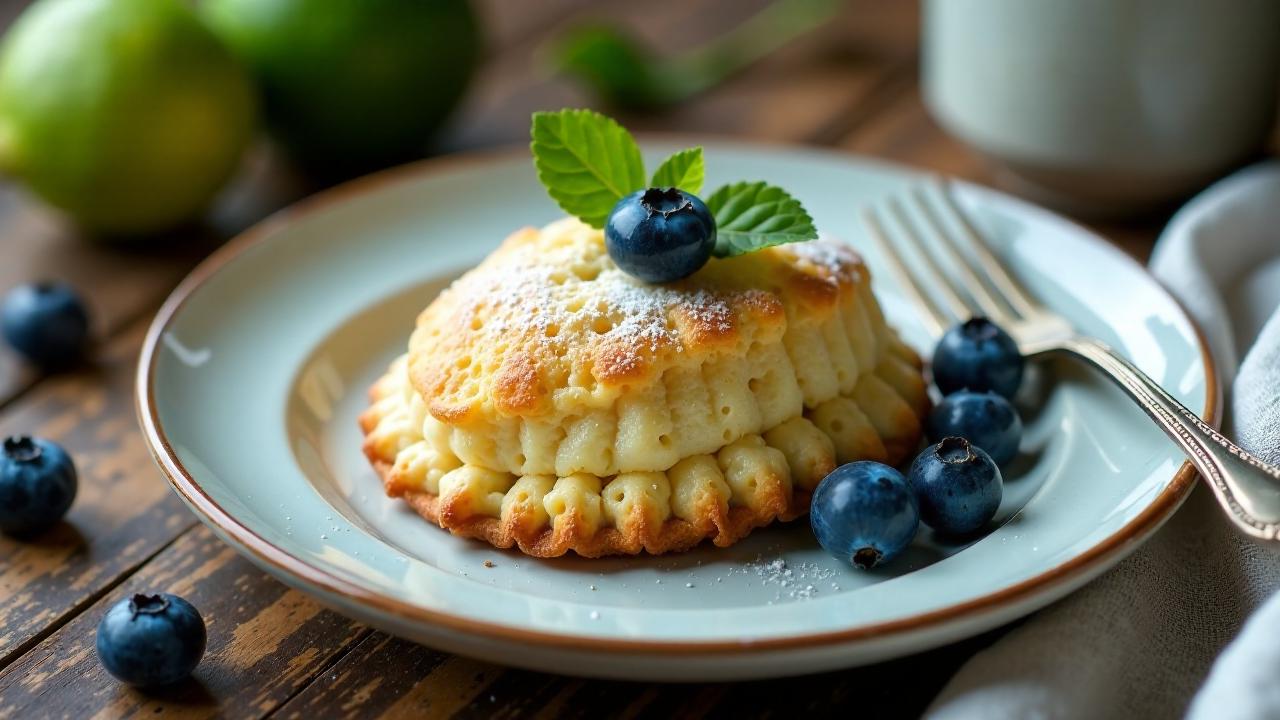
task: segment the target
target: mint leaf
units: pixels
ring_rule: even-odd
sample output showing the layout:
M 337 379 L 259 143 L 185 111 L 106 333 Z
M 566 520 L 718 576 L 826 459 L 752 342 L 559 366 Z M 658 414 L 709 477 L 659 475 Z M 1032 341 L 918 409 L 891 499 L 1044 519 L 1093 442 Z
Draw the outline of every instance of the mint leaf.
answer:
M 625 195 L 644 188 L 645 174 L 639 148 L 628 131 L 612 119 L 590 110 L 565 109 L 557 112 L 537 112 L 532 115 L 531 148 L 538 176 L 550 195 L 562 209 L 596 228 L 602 228 L 612 208 Z
M 717 257 L 731 257 L 782 244 L 816 239 L 817 233 L 812 219 L 799 202 L 782 189 L 762 182 L 741 182 L 720 187 L 705 201 L 716 222 L 717 239 L 713 254 Z
M 661 188 L 678 188 L 694 195 L 700 194 L 704 180 L 705 170 L 702 147 L 695 147 L 674 153 L 664 161 L 654 173 L 651 186 Z

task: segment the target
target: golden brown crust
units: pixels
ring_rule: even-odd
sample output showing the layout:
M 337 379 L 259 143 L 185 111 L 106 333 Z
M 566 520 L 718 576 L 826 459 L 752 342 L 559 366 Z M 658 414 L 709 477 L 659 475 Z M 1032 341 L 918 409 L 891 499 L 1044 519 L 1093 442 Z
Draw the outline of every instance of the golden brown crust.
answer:
M 500 412 L 512 415 L 535 415 L 547 395 L 547 390 L 543 384 L 537 370 L 537 362 L 525 353 L 512 353 L 504 362 L 495 380 L 495 405 Z
M 635 511 L 640 518 L 635 532 L 625 533 L 617 528 L 602 528 L 589 532 L 582 530 L 586 524 L 579 515 L 571 514 L 553 529 L 535 527 L 518 515 L 504 519 L 466 514 L 442 502 L 439 496 L 426 492 L 406 490 L 391 479 L 392 464 L 380 459 L 371 458 L 372 465 L 382 479 L 388 496 L 403 498 L 420 516 L 457 536 L 480 540 L 502 549 L 517 547 L 522 553 L 536 557 L 559 557 L 571 551 L 583 557 L 592 558 L 613 555 L 633 555 L 645 552 L 655 555 L 688 550 L 709 539 L 718 547 L 727 547 L 744 538 L 754 530 L 778 520 L 791 521 L 807 513 L 812 493 L 800 491 L 785 497 L 780 494 L 771 496 L 765 512 L 758 512 L 746 507 L 726 507 L 709 502 L 698 523 L 676 518 L 667 519 L 659 526 L 650 526 L 637 507 Z
M 380 450 L 373 434 L 382 418 L 376 405 L 363 412 L 358 420 L 365 437 L 362 450 L 381 479 L 388 497 L 402 498 L 422 517 L 457 536 L 481 540 L 501 549 L 516 547 L 523 553 L 537 557 L 558 557 L 571 551 L 583 557 L 645 553 L 660 554 L 687 550 L 708 539 L 720 548 L 734 544 L 756 529 L 777 521 L 791 521 L 808 513 L 812 492 L 773 472 L 761 478 L 754 502 L 749 506 L 732 506 L 710 493 L 699 496 L 691 520 L 671 517 L 656 525 L 637 507 L 632 508 L 633 521 L 624 527 L 595 527 L 577 511 L 569 511 L 552 528 L 519 508 L 499 518 L 475 514 L 460 498 L 442 499 L 440 495 L 427 492 L 394 471 L 395 456 Z M 841 463 L 861 459 L 875 460 L 895 465 L 907 460 L 919 445 L 922 415 L 911 414 L 906 431 L 884 440 L 868 427 L 863 442 L 843 458 L 833 452 L 818 457 L 807 470 L 806 485 L 812 487 Z M 369 392 L 375 401 L 386 396 L 389 374 L 380 379 Z M 908 409 L 915 403 L 899 398 L 897 402 Z

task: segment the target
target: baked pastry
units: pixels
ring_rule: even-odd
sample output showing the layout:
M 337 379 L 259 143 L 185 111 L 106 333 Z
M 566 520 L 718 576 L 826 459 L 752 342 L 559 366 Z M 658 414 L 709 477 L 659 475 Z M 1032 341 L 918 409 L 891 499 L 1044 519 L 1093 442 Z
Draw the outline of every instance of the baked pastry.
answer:
M 372 406 L 360 417 L 365 451 L 391 496 L 404 498 L 423 517 L 454 533 L 538 556 L 662 553 L 690 548 L 706 539 L 726 547 L 762 525 L 803 515 L 814 486 L 837 465 L 863 458 L 898 464 L 917 448 L 929 402 L 918 356 L 885 324 L 862 260 L 845 245 L 825 240 L 779 246 L 737 257 L 712 260 L 685 281 L 650 286 L 620 271 L 607 253 L 601 231 L 568 217 L 540 229 L 522 229 L 444 292 L 419 316 L 407 351 L 371 389 Z

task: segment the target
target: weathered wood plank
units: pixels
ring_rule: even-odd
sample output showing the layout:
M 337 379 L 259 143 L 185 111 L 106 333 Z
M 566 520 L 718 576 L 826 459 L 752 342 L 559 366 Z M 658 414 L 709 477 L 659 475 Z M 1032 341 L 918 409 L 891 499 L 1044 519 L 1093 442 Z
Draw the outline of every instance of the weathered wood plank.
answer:
M 502 717 L 567 718 L 737 718 L 776 715 L 824 716 L 843 711 L 874 717 L 915 717 L 962 662 L 997 637 L 998 633 L 983 635 L 931 653 L 852 670 L 811 676 L 737 684 L 655 684 L 579 679 L 501 667 L 453 657 L 375 632 L 281 708 L 273 717 L 297 720 L 319 716 L 390 719 L 409 717 L 492 718 Z M 910 676 L 913 693 L 904 695 L 902 678 Z
M 0 718 L 59 717 L 79 718 L 178 717 L 257 717 L 273 710 L 370 632 L 366 628 L 323 608 L 305 596 L 270 579 L 201 526 L 188 532 L 144 567 L 0 674 Z M 98 662 L 94 645 L 96 624 L 109 606 L 135 592 L 173 592 L 189 599 L 202 613 L 210 635 L 207 654 L 190 681 L 159 691 L 141 693 L 111 678 Z
M 133 373 L 145 323 L 140 321 L 105 349 L 96 366 L 47 380 L 38 391 L 19 401 L 0 417 L 0 435 L 35 434 L 53 439 L 66 447 L 76 461 L 80 475 L 78 496 L 65 521 L 36 540 L 20 541 L 0 535 L 0 668 L 9 663 L 13 657 L 160 549 L 195 522 L 155 468 L 135 423 L 133 408 Z
M 464 717 L 478 710 L 483 717 L 518 716 L 535 711 L 554 695 L 561 686 L 575 681 L 564 678 L 508 669 L 499 666 L 445 654 L 378 632 L 366 639 L 337 663 L 325 676 L 312 683 L 280 709 L 275 717 L 300 720 L 342 708 L 334 717 L 351 718 Z M 385 658 L 395 658 L 394 669 L 388 667 Z
M 448 655 L 426 649 L 381 633 L 376 633 L 361 642 L 355 649 L 312 683 L 307 689 L 325 687 L 325 692 L 300 693 L 276 713 L 277 718 L 310 718 L 327 714 L 334 717 L 353 718 L 373 717 L 387 712 L 417 684 L 451 659 Z M 394 662 L 378 661 L 378 673 L 369 673 L 351 664 L 354 657 L 396 658 Z M 483 681 L 484 675 L 477 681 L 473 673 L 471 681 L 473 685 Z M 448 704 L 446 699 L 440 698 L 441 705 Z

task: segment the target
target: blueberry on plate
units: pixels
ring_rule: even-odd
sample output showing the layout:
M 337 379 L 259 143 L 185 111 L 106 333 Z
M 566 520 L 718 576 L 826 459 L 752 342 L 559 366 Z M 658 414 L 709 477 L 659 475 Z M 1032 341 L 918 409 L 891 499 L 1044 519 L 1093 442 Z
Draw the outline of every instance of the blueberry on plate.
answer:
M 89 320 L 84 304 L 71 286 L 64 283 L 42 282 L 17 286 L 7 294 L 0 309 L 0 329 L 8 343 L 32 362 L 45 367 L 62 367 L 72 364 L 82 356 L 89 337 Z
M 926 421 L 925 428 L 930 443 L 936 443 L 949 436 L 962 437 L 983 450 L 1002 468 L 1017 455 L 1023 428 L 1019 414 L 1010 401 L 1001 395 L 991 392 L 977 392 L 962 390 L 946 396 L 930 413 Z
M 195 607 L 181 597 L 166 593 L 153 595 L 137 594 L 114 605 L 103 618 L 97 628 L 96 647 L 100 660 L 106 669 L 119 680 L 138 687 L 152 687 L 170 684 L 188 677 L 204 655 L 207 639 L 204 621 Z
M 870 461 L 858 461 L 841 466 L 828 475 L 818 486 L 813 495 L 810 510 L 811 527 L 820 544 L 835 557 L 858 568 L 869 569 L 893 559 L 905 549 L 917 532 L 920 517 L 916 501 L 906 480 L 900 472 L 886 465 Z
M 69 455 L 58 445 L 45 439 L 20 436 L 6 438 L 0 448 L 0 532 L 18 536 L 34 535 L 50 527 L 62 518 L 74 500 L 78 486 L 77 471 Z
M 625 272 L 644 281 L 658 283 L 678 280 L 694 273 L 708 261 L 715 245 L 716 227 L 714 219 L 703 201 L 694 195 L 675 188 L 652 188 L 630 194 L 618 201 L 607 220 L 605 228 L 606 247 L 614 262 Z
M 996 463 L 982 450 L 961 437 L 948 437 L 927 448 L 914 460 L 907 477 L 917 500 L 922 521 L 941 533 L 953 535 L 969 534 L 985 526 L 997 512 L 1002 496 L 1002 478 Z
M 932 361 L 932 369 L 935 383 L 944 396 L 965 388 L 976 392 L 993 391 L 1011 400 L 1016 393 L 1023 375 L 1024 361 L 1014 341 L 1004 330 L 985 318 L 975 317 L 948 330 L 937 344 Z

